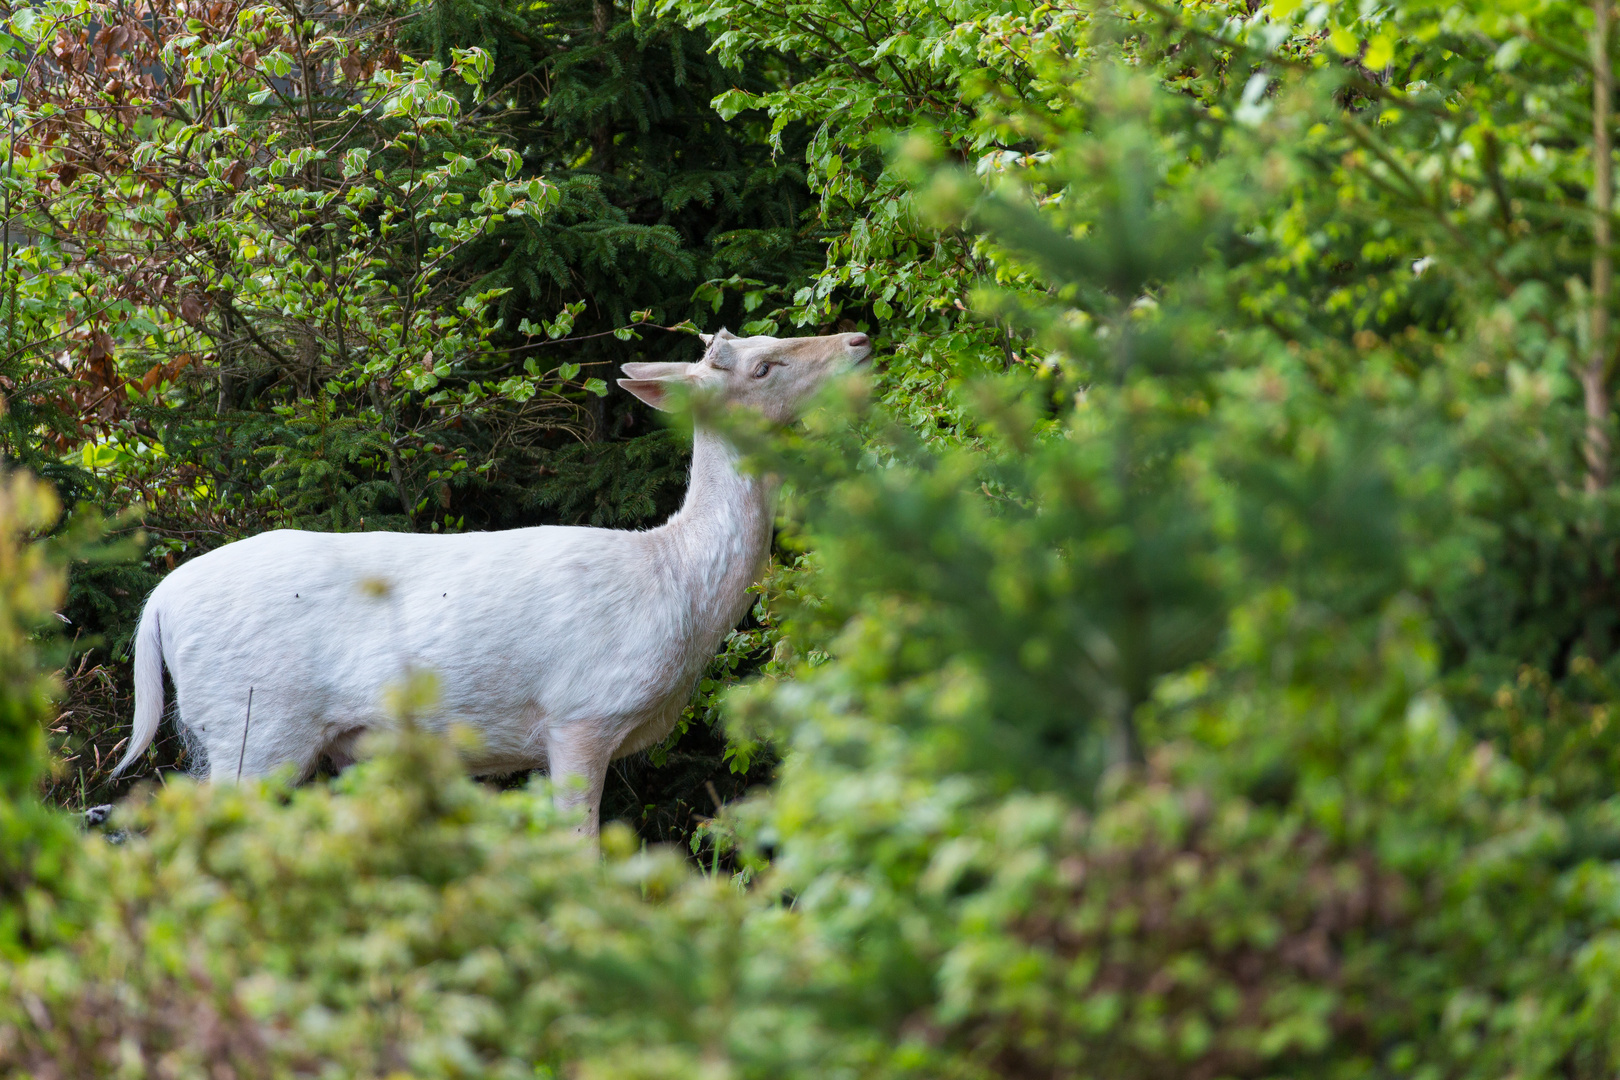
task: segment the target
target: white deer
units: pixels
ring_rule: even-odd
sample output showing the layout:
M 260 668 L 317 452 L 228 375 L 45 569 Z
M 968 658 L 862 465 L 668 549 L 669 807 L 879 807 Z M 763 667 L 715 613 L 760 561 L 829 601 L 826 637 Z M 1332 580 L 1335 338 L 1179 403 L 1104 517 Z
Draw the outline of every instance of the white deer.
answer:
M 288 764 L 307 777 L 324 757 L 340 767 L 352 761 L 360 735 L 391 722 L 381 706 L 383 691 L 407 669 L 435 671 L 441 697 L 428 726 L 468 725 L 480 736 L 468 764 L 476 774 L 547 768 L 560 805 L 587 808 L 580 832 L 596 834 L 603 783 L 610 761 L 654 744 L 668 735 L 720 641 L 748 609 L 748 592 L 768 556 L 773 511 L 770 483 L 739 471 L 736 451 L 701 422 L 695 430 L 690 484 L 683 507 L 662 526 L 645 532 L 556 526 L 456 535 L 274 531 L 223 546 L 181 566 L 158 585 L 146 604 L 136 637 L 134 730 L 120 773 L 152 742 L 164 710 L 163 667 L 174 681 L 179 721 L 206 750 L 211 779 L 264 774 Z M 872 348 L 863 333 L 789 339 L 734 336 L 721 329 L 698 363 L 626 363 L 620 385 L 653 407 L 666 408 L 671 387 L 680 384 L 786 422 L 827 378 L 866 359 Z

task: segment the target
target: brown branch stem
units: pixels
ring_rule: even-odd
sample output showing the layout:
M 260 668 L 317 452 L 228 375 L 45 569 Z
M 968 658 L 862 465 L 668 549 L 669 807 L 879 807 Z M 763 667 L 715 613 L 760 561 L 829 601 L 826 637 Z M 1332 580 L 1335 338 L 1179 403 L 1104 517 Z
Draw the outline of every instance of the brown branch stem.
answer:
M 1581 375 L 1587 424 L 1585 446 L 1587 491 L 1594 494 L 1608 486 L 1611 466 L 1609 380 L 1610 301 L 1612 289 L 1611 231 L 1613 204 L 1613 169 L 1610 119 L 1613 76 L 1609 51 L 1611 0 L 1593 0 L 1594 23 L 1592 36 L 1593 98 L 1593 166 L 1594 170 L 1593 249 L 1589 354 Z

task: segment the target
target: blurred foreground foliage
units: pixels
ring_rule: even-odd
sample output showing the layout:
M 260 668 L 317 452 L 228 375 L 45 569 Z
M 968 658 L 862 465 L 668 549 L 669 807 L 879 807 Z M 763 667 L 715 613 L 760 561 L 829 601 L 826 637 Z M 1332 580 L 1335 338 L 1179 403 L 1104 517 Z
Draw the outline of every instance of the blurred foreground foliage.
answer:
M 148 788 L 114 812 L 114 837 L 77 835 L 30 796 L 47 685 L 32 650 L 62 593 L 35 535 L 53 516 L 19 480 L 4 516 L 5 604 L 6 883 L 0 894 L 0 1065 L 28 1076 L 819 1077 L 1611 1076 L 1620 1064 L 1620 677 L 1608 243 L 1612 163 L 1593 153 L 1593 89 L 1609 80 L 1606 21 L 1575 5 L 1074 7 L 909 3 L 878 9 L 670 0 L 660 15 L 709 26 L 721 58 L 777 54 L 773 89 L 720 94 L 722 113 L 762 112 L 768 140 L 802 122 L 828 262 L 795 290 L 741 279 L 708 283 L 778 329 L 878 317 L 895 363 L 835 389 L 794 433 L 718 416 L 756 463 L 789 479 L 781 568 L 694 709 L 725 713 L 735 756 L 769 743 L 783 755 L 774 784 L 701 825 L 705 869 L 610 826 L 599 861 L 554 820 L 542 781 L 499 793 L 460 777 L 452 754 L 407 723 L 331 784 Z M 726 676 L 769 647 L 766 676 L 721 695 Z

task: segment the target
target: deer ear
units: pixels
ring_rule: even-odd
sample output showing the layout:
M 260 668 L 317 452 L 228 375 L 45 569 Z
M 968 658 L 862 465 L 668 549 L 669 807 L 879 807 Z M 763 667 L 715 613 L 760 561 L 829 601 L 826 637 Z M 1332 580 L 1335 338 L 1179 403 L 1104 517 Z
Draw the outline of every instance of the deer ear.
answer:
M 704 346 L 707 347 L 714 341 L 715 335 L 700 333 L 698 335 Z
M 729 330 L 724 327 L 722 327 L 715 336 L 722 340 L 730 340 L 735 339 L 736 335 L 732 334 Z
M 646 379 L 622 378 L 617 380 L 617 384 L 646 404 L 661 411 L 669 411 L 668 401 L 669 393 L 674 381 L 665 379 Z
M 667 379 L 676 379 L 688 377 L 694 365 L 680 362 L 630 362 L 622 365 L 622 372 L 632 380 Z
M 617 380 L 619 385 L 647 404 L 662 411 L 668 411 L 668 399 L 670 387 L 691 377 L 695 365 L 681 362 L 631 362 L 622 365 L 623 373 L 629 377 Z

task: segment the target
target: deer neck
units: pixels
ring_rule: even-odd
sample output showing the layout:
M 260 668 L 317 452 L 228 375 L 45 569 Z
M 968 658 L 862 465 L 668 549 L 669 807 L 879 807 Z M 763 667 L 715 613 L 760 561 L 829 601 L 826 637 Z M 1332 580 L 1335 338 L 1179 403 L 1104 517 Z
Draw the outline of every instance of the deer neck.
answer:
M 695 430 L 691 474 L 685 502 L 662 530 L 683 587 L 693 599 L 698 630 L 721 635 L 732 628 L 748 608 L 747 588 L 756 581 L 768 556 L 774 505 L 774 483 L 764 478 L 743 473 L 738 467 L 740 454 L 719 435 L 699 425 Z

